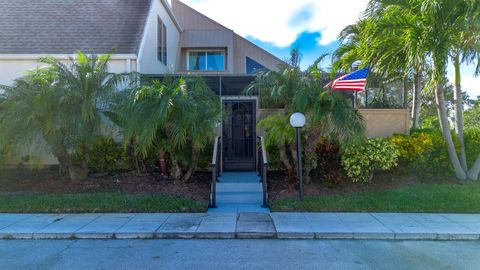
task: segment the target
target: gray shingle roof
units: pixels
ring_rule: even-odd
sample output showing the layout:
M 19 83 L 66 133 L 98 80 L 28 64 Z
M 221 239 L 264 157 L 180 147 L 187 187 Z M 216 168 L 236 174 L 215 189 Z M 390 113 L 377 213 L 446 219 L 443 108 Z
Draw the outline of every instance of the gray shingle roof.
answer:
M 115 53 L 137 53 L 143 32 L 151 0 L 0 0 L 0 54 L 69 54 L 79 50 L 90 53 L 104 53 L 115 47 Z

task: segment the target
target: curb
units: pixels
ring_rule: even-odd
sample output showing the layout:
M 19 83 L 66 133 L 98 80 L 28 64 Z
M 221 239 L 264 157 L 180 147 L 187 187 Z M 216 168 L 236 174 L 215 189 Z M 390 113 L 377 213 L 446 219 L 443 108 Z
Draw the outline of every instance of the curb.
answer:
M 416 240 L 467 241 L 480 241 L 480 234 L 463 234 L 441 233 L 353 233 L 323 232 L 319 233 L 309 232 L 290 232 L 286 233 L 258 232 L 203 232 L 181 233 L 136 232 L 126 233 L 120 233 L 25 233 L 5 233 L 0 235 L 0 239 L 5 240 L 36 240 L 85 239 L 271 239 L 294 240 L 389 240 L 393 241 Z

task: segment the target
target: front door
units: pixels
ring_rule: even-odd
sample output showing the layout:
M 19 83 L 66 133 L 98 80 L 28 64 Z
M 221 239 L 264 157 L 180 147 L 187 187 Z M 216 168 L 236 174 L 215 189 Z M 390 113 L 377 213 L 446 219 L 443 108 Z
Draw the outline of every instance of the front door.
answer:
M 255 100 L 223 100 L 224 110 L 224 114 L 222 142 L 223 146 L 223 169 L 226 171 L 255 171 L 255 157 L 256 127 L 256 105 Z

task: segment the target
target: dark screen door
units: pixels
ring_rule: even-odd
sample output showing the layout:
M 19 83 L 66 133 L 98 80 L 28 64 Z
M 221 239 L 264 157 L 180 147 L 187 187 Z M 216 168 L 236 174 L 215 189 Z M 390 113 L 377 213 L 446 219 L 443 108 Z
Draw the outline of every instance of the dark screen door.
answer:
M 256 108 L 254 100 L 240 101 L 226 100 L 224 103 L 223 139 L 223 169 L 226 171 L 251 171 L 255 170 L 255 152 L 256 132 L 255 128 L 256 122 L 255 108 Z

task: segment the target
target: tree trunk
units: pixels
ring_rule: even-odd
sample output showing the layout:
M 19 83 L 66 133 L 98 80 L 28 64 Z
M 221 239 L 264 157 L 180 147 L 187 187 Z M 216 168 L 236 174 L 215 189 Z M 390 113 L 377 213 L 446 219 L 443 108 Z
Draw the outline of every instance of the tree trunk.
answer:
M 74 165 L 70 167 L 69 172 L 69 176 L 71 180 L 84 180 L 88 178 L 89 171 L 88 167 L 82 164 L 83 165 L 77 166 Z
M 305 184 L 310 184 L 311 182 L 311 175 L 310 175 L 313 169 L 313 165 L 316 153 L 317 142 L 319 141 L 321 132 L 320 131 L 320 127 L 316 126 L 318 127 L 312 127 L 308 133 L 304 149 L 305 151 Z
M 162 177 L 167 177 L 168 173 L 167 171 L 167 167 L 165 159 L 165 154 L 166 154 L 164 150 L 159 150 L 158 156 L 159 166 L 160 172 Z
M 178 161 L 175 156 L 171 154 L 170 156 L 172 164 L 172 166 L 170 174 L 174 181 L 174 184 L 178 184 L 181 181 L 182 177 L 182 171 L 179 165 Z
M 443 135 L 447 145 L 447 149 L 450 160 L 454 168 L 456 177 L 461 180 L 466 180 L 467 176 L 461 165 L 456 152 L 455 148 L 450 131 L 449 123 L 448 122 L 445 101 L 443 88 L 441 86 L 439 82 L 435 82 L 435 94 L 437 109 L 439 120 Z
M 455 121 L 455 130 L 460 146 L 460 153 L 459 157 L 460 159 L 460 163 L 464 171 L 468 171 L 467 164 L 465 146 L 464 136 L 463 121 L 463 100 L 461 88 L 460 65 L 459 56 L 457 53 L 453 58 L 454 67 L 455 73 L 455 88 L 454 99 Z
M 137 152 L 135 139 L 133 138 L 131 138 L 129 142 L 129 144 L 127 148 L 128 149 L 128 153 L 133 160 L 133 164 L 138 175 L 143 174 L 141 173 L 146 173 L 146 167 L 142 159 L 140 158 L 138 153 Z
M 406 73 L 403 78 L 403 107 L 405 110 L 408 106 L 408 76 Z
M 286 147 L 285 143 L 282 143 L 278 145 L 279 149 L 279 158 L 282 163 L 286 169 L 287 170 L 289 179 L 292 177 L 294 178 L 295 176 L 295 172 L 288 158 L 287 153 Z
M 197 166 L 199 158 L 201 152 L 199 148 L 194 146 L 192 148 L 191 156 L 192 154 L 191 159 L 190 165 L 187 171 L 184 175 L 182 179 L 182 182 L 188 182 L 193 174 L 197 168 Z
M 293 164 L 291 172 L 289 174 L 289 179 L 290 179 L 292 183 L 297 183 L 299 180 L 297 174 L 297 168 L 298 164 L 297 159 L 297 149 L 295 144 L 293 143 L 291 144 L 289 144 L 289 148 L 290 152 L 293 162 Z
M 416 130 L 419 126 L 420 103 L 420 99 L 422 86 L 421 87 L 422 80 L 421 71 L 417 71 L 414 75 L 414 86 L 413 90 L 412 111 L 412 128 Z
M 477 181 L 480 173 L 480 154 L 479 154 L 475 162 L 468 172 L 468 179 L 473 181 Z

